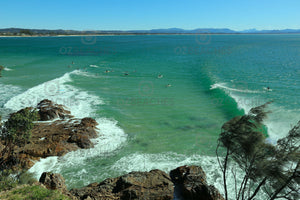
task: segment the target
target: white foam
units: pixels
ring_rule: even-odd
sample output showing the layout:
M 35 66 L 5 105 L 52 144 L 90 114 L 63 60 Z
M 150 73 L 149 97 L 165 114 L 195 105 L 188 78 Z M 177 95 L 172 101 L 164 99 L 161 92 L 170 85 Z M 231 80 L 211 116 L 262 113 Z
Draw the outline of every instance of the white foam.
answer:
M 212 85 L 211 86 L 210 90 L 212 90 L 218 88 L 223 90 L 230 96 L 235 100 L 238 106 L 238 109 L 243 110 L 244 110 L 245 113 L 248 113 L 250 110 L 252 108 L 263 104 L 266 103 L 263 99 L 255 97 L 256 96 L 250 97 L 246 94 L 252 94 L 263 93 L 260 91 L 254 90 L 250 90 L 248 89 L 244 90 L 232 88 L 226 86 L 226 83 L 217 83 Z
M 56 156 L 50 156 L 52 157 L 42 158 L 41 158 L 39 162 L 38 162 L 28 170 L 29 172 L 34 174 L 36 179 L 39 180 L 40 177 L 43 172 L 49 172 L 49 169 L 51 169 L 56 165 L 58 161 L 58 157 Z
M 119 148 L 126 143 L 127 136 L 122 129 L 117 126 L 117 121 L 101 118 L 96 120 L 99 124 L 97 127 L 100 131 L 98 138 L 91 140 L 94 144 L 94 148 L 86 149 L 80 149 L 76 151 L 72 151 L 61 157 L 50 157 L 43 159 L 35 164 L 29 171 L 30 172 L 34 173 L 35 177 L 39 178 L 41 174 L 45 171 L 51 171 L 56 173 L 60 173 L 63 169 L 74 166 L 86 166 L 86 159 L 100 156 L 105 157 L 112 153 L 115 150 Z
M 67 73 L 61 77 L 41 84 L 30 89 L 18 95 L 13 97 L 5 103 L 4 107 L 16 111 L 25 107 L 31 106 L 34 107 L 43 99 L 47 99 L 66 106 L 76 118 L 94 117 L 95 113 L 95 106 L 103 104 L 103 101 L 98 97 L 87 92 L 79 90 L 73 86 L 66 84 L 72 81 L 70 74 L 81 74 L 83 73 L 77 70 L 70 73 Z M 29 171 L 32 172 L 39 178 L 42 172 L 47 171 L 59 172 L 63 169 L 71 165 L 79 165 L 83 163 L 85 159 L 97 156 L 105 156 L 125 144 L 127 136 L 122 129 L 117 126 L 117 121 L 103 118 L 99 118 L 95 120 L 98 122 L 99 136 L 98 138 L 92 140 L 96 147 L 89 149 L 82 149 L 71 152 L 61 157 L 50 157 L 42 159 L 33 166 Z
M 80 76 L 83 76 L 91 78 L 103 78 L 103 76 L 101 76 L 98 74 L 94 74 L 87 72 L 81 71 L 77 71 L 73 73 Z
M 11 71 L 13 70 L 7 67 L 5 67 L 4 70 L 7 71 Z
M 270 110 L 272 111 L 264 122 L 268 128 L 268 132 L 270 139 L 272 143 L 276 143 L 277 140 L 282 138 L 286 136 L 291 129 L 295 126 L 300 119 L 300 109 L 296 110 L 291 110 L 286 108 L 275 106 L 271 104 L 270 105 Z
M 269 105 L 269 109 L 271 112 L 264 121 L 264 124 L 268 127 L 269 142 L 276 144 L 277 140 L 281 138 L 285 137 L 292 128 L 300 119 L 299 110 L 290 110 L 282 106 L 278 106 L 275 102 Z M 267 100 L 266 100 L 261 97 L 250 95 L 244 93 L 261 93 L 258 91 L 254 91 L 250 92 L 250 90 L 239 90 L 226 87 L 226 83 L 217 83 L 213 85 L 212 84 L 211 89 L 219 88 L 224 89 L 226 93 L 232 97 L 237 103 L 239 109 L 244 111 L 245 113 L 249 113 L 250 109 L 261 105 L 265 104 Z M 272 90 L 264 91 L 264 93 Z
M 23 93 L 16 96 L 10 99 L 3 107 L 16 111 L 28 106 L 35 107 L 42 99 L 48 99 L 58 104 L 62 104 L 68 108 L 74 116 L 80 118 L 87 117 L 91 116 L 94 111 L 92 107 L 96 105 L 100 105 L 104 103 L 100 98 L 94 95 L 89 94 L 74 87 L 65 83 L 72 81 L 69 75 L 73 74 L 80 73 L 77 69 L 74 72 L 68 73 L 61 77 L 41 84 L 32 88 L 31 88 Z
M 292 110 L 276 105 L 276 101 L 268 106 L 268 110 L 272 111 L 267 116 L 267 117 L 264 121 L 264 123 L 268 129 L 269 142 L 276 144 L 277 140 L 282 138 L 285 137 L 292 128 L 300 119 L 300 110 Z M 266 103 L 266 100 L 259 97 L 253 97 L 238 95 L 233 93 L 229 93 L 229 94 L 237 103 L 239 109 L 244 111 L 246 114 L 249 113 L 250 109 L 264 104 Z
M 21 93 L 22 91 L 23 90 L 19 87 L 11 85 L 5 85 L 0 83 L 0 105 L 1 107 L 4 103 L 17 94 Z
M 153 169 L 159 169 L 168 172 L 173 169 L 174 169 L 179 166 L 184 165 L 191 165 L 195 164 L 196 165 L 200 165 L 202 160 L 200 156 L 198 155 L 193 155 L 192 157 L 188 157 L 185 155 L 169 152 L 167 153 L 153 154 L 149 154 L 135 153 L 122 158 L 115 163 L 112 167 L 114 170 L 119 171 L 123 173 L 128 173 L 132 171 L 149 171 Z
M 127 173 L 134 171 L 149 171 L 153 169 L 159 169 L 164 171 L 168 173 L 173 169 L 177 168 L 178 166 L 189 165 L 194 165 L 201 166 L 206 174 L 207 183 L 213 185 L 224 195 L 223 181 L 222 176 L 222 172 L 220 168 L 216 157 L 206 156 L 196 155 L 198 154 L 188 156 L 186 155 L 173 153 L 169 153 L 153 154 L 149 154 L 135 153 L 122 158 L 115 163 L 112 167 L 114 170 L 118 171 L 122 174 Z M 230 199 L 235 199 L 234 177 L 229 173 L 227 177 L 228 193 Z M 241 183 L 242 179 L 244 175 L 242 171 L 236 168 L 237 178 L 238 183 Z M 259 194 L 261 198 L 263 194 Z
M 229 91 L 233 91 L 243 93 L 262 93 L 262 92 L 257 90 L 253 90 L 245 89 L 245 90 L 233 88 L 227 87 L 225 83 L 216 83 L 210 86 L 212 87 L 210 89 L 212 90 L 218 88 L 225 89 L 223 90 Z
M 240 110 L 244 110 L 245 113 L 247 113 L 249 112 L 251 108 L 259 106 L 264 104 L 266 101 L 260 98 L 256 97 L 243 96 L 232 93 L 229 93 L 229 94 L 236 102 Z
M 100 130 L 99 137 L 91 140 L 94 144 L 94 148 L 86 149 L 80 149 L 76 151 L 73 151 L 69 153 L 62 157 L 62 160 L 68 160 L 72 162 L 63 162 L 68 165 L 65 166 L 65 167 L 73 165 L 77 166 L 78 165 L 83 164 L 86 159 L 88 158 L 92 158 L 98 156 L 106 156 L 123 145 L 124 145 L 127 139 L 127 136 L 122 129 L 117 126 L 117 121 L 104 118 L 96 119 L 96 121 L 100 124 L 96 127 Z
M 91 67 L 95 68 L 99 68 L 99 66 L 95 65 L 88 65 Z

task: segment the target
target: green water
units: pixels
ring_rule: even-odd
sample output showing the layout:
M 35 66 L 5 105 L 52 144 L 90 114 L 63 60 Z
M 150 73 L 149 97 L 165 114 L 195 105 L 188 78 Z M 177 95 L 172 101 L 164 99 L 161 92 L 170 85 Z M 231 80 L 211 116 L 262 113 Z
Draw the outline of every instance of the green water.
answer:
M 33 105 L 45 97 L 64 104 L 74 112 L 81 116 L 90 116 L 98 119 L 100 131 L 98 146 L 89 156 L 85 151 L 68 155 L 60 159 L 53 158 L 37 163 L 33 171 L 38 174 L 45 170 L 63 173 L 69 188 L 78 187 L 113 176 L 117 176 L 132 170 L 147 170 L 158 168 L 166 171 L 184 164 L 202 164 L 208 174 L 212 174 L 209 181 L 214 182 L 220 181 L 217 164 L 214 160 L 218 135 L 222 124 L 237 115 L 241 115 L 252 107 L 274 100 L 270 108 L 273 112 L 266 123 L 271 142 L 286 134 L 290 127 L 300 119 L 299 111 L 300 65 L 300 35 L 212 35 L 200 40 L 198 36 L 99 36 L 91 38 L 79 37 L 11 38 L 0 38 L 0 64 L 12 70 L 4 71 L 0 83 L 4 89 L 0 98 L 1 114 L 5 115 L 24 106 Z M 114 135 L 113 139 L 105 142 L 110 135 Z M 272 91 L 266 91 L 265 87 L 270 87 Z M 82 104 L 92 104 L 88 108 Z

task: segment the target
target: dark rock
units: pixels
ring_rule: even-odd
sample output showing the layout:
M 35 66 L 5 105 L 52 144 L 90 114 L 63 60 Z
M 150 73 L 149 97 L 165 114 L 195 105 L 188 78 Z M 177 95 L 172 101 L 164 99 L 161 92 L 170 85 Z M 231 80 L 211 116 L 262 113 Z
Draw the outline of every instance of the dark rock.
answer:
M 67 191 L 64 178 L 59 174 L 56 174 L 48 172 L 43 172 L 39 180 L 39 182 L 43 184 L 47 189 L 55 190 L 59 190 L 63 192 Z
M 94 147 L 94 146 L 90 139 L 98 136 L 97 129 L 98 124 L 94 119 L 90 118 L 76 119 L 71 116 L 69 111 L 64 109 L 62 105 L 58 105 L 49 100 L 45 99 L 40 102 L 37 106 L 40 120 L 44 121 L 59 118 L 58 120 L 50 122 L 36 122 L 31 130 L 31 137 L 28 143 L 13 144 L 10 150 L 13 153 L 5 153 L 1 156 L 0 161 L 3 160 L 10 165 L 2 165 L 6 167 L 17 170 L 22 169 L 27 169 L 33 166 L 36 160 L 50 156 L 61 156 L 71 151 L 74 151 L 80 148 L 84 148 L 85 149 Z M 23 114 L 25 109 L 33 110 L 36 108 L 28 107 L 11 114 L 11 116 L 17 113 Z M 0 139 L 0 150 L 3 150 L 5 141 Z
M 69 152 L 82 148 L 86 149 L 94 147 L 94 146 L 90 139 L 97 137 L 97 131 L 91 126 L 84 127 L 87 125 L 91 125 L 86 123 L 84 124 L 74 123 L 74 120 L 65 121 L 63 120 L 59 120 L 49 123 L 36 123 L 34 127 L 31 131 L 32 133 L 30 143 L 26 144 L 22 149 L 23 156 L 22 157 L 22 161 L 26 167 L 25 168 L 31 167 L 33 164 L 32 160 L 39 160 L 40 157 L 44 158 L 50 156 L 61 156 Z
M 153 170 L 149 172 L 132 172 L 128 174 L 115 178 L 111 178 L 107 179 L 100 183 L 94 183 L 82 188 L 78 189 L 73 189 L 69 192 L 75 196 L 79 199 L 84 199 L 88 198 L 95 199 L 110 199 L 133 200 L 137 200 L 141 199 L 146 200 L 172 200 L 174 191 L 172 183 L 169 176 L 165 172 L 158 170 Z
M 98 124 L 95 119 L 86 117 L 86 118 L 81 119 L 80 125 L 79 126 L 87 127 L 96 128 L 96 127 Z
M 62 175 L 54 173 L 48 172 L 43 172 L 39 180 L 40 183 L 48 189 L 53 190 L 57 190 L 61 192 L 63 194 L 67 196 L 71 199 L 76 200 L 77 198 L 72 195 L 67 189 L 66 185 L 65 184 L 65 180 Z
M 209 186 L 206 181 L 206 177 L 205 173 L 200 166 L 182 166 L 175 169 L 170 172 L 170 176 L 175 185 L 175 192 L 176 196 L 186 199 L 209 200 L 224 200 L 224 199 L 219 192 L 215 187 L 211 185 Z
M 50 120 L 58 117 L 61 119 L 50 122 L 36 122 L 31 132 L 31 137 L 29 142 L 20 146 L 15 145 L 13 148 L 14 155 L 10 155 L 11 158 L 4 158 L 8 160 L 16 159 L 20 162 L 17 163 L 18 167 L 27 169 L 33 166 L 35 160 L 38 160 L 50 156 L 61 156 L 69 152 L 82 148 L 86 149 L 94 147 L 94 146 L 90 139 L 98 136 L 96 125 L 97 127 L 98 123 L 94 119 L 90 118 L 77 119 L 71 118 L 70 120 L 70 112 L 66 110 L 60 105 L 55 104 L 49 100 L 45 99 L 38 104 L 39 113 L 41 120 Z M 23 109 L 16 113 L 23 112 Z M 0 144 L 0 151 L 3 147 Z M 35 109 L 33 108 L 24 108 L 27 109 Z M 1 144 L 4 141 L 0 141 Z
M 93 146 L 92 142 L 89 140 L 88 136 L 77 134 L 75 134 L 71 136 L 68 140 L 68 142 L 72 143 L 76 143 L 78 147 L 86 149 L 88 148 L 92 148 Z
M 47 121 L 52 120 L 58 118 L 64 119 L 68 117 L 71 117 L 70 112 L 70 111 L 64 109 L 63 106 L 64 105 L 55 104 L 51 101 L 47 99 L 44 99 L 37 105 L 39 117 L 40 117 L 39 121 Z

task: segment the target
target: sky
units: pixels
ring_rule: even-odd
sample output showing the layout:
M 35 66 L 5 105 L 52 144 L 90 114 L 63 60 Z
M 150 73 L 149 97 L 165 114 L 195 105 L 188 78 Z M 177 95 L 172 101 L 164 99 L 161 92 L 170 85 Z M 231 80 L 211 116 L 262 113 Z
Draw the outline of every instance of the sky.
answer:
M 229 28 L 237 31 L 255 28 L 259 30 L 268 29 L 300 29 L 300 0 L 0 0 L 0 28 L 9 28 L 13 27 L 18 28 L 55 29 L 90 30 L 145 30 L 161 28 L 181 28 L 185 29 L 208 28 Z

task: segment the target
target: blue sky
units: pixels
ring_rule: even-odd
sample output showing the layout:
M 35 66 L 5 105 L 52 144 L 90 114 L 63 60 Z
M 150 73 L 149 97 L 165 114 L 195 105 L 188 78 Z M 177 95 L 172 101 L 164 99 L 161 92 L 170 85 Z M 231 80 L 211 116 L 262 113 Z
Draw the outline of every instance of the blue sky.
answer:
M 59 0 L 0 0 L 0 28 L 16 27 L 23 28 L 69 29 L 84 30 L 132 30 L 141 29 L 172 28 L 174 27 L 187 29 L 202 28 L 229 28 L 235 30 L 241 30 L 254 28 L 259 29 L 283 29 L 287 28 L 300 29 L 300 0 L 146 0 Z

